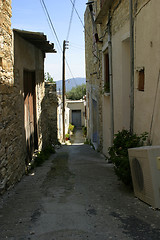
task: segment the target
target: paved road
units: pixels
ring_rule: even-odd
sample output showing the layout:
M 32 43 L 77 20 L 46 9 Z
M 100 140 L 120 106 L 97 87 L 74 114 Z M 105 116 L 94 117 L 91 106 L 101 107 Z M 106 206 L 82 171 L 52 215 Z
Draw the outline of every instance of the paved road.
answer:
M 74 132 L 73 136 L 71 136 L 71 141 L 72 145 L 76 145 L 74 144 L 78 145 L 78 144 L 82 145 L 85 141 L 85 139 L 82 132 L 82 129 L 75 129 Z
M 83 145 L 75 140 L 74 145 L 61 147 L 56 154 L 51 156 L 49 160 L 45 162 L 43 166 L 38 168 L 31 174 L 25 177 L 10 191 L 5 194 L 0 200 L 0 240 L 10 239 L 11 240 L 105 240 L 111 239 L 122 240 L 160 240 L 160 212 L 154 210 L 134 197 L 132 192 L 125 188 L 117 179 L 114 173 L 112 165 L 106 163 L 103 156 L 96 152 L 88 145 Z

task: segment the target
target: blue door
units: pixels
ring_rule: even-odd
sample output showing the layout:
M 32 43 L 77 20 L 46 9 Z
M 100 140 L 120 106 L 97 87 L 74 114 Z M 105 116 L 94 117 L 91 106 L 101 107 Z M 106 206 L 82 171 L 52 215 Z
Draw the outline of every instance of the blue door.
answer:
M 76 127 L 81 127 L 81 110 L 72 110 L 72 124 Z

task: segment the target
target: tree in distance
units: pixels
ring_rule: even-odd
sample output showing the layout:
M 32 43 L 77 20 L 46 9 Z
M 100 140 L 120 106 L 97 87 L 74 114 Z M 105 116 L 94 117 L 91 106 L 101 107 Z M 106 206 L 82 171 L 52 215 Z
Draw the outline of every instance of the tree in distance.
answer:
M 45 78 L 45 82 L 54 83 L 53 78 L 48 72 L 46 74 L 45 72 L 44 80 Z
M 72 100 L 79 100 L 83 98 L 86 94 L 86 84 L 84 84 L 80 85 L 76 86 L 78 87 L 73 87 L 70 92 L 69 90 L 66 94 L 66 98 Z

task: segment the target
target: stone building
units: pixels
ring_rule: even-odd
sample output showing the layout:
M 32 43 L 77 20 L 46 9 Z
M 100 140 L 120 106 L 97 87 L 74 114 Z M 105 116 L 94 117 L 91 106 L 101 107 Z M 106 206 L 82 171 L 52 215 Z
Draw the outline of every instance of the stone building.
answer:
M 45 92 L 44 79 L 44 62 L 45 52 L 55 52 L 53 45 L 48 43 L 44 34 L 22 31 L 18 30 L 14 30 L 14 35 L 11 29 L 11 0 L 2 0 L 0 3 L 0 84 L 0 193 L 2 193 L 16 182 L 20 180 L 25 171 L 26 166 L 31 159 L 34 149 L 41 150 L 43 146 L 51 143 L 50 135 L 44 130 L 48 124 L 48 118 L 45 117 L 50 114 L 49 119 L 53 119 L 56 121 L 55 117 L 51 118 L 51 114 L 55 114 L 56 109 L 57 100 L 56 99 L 55 87 L 51 87 L 50 92 L 48 85 Z M 54 101 L 53 107 L 55 110 L 49 113 L 48 102 L 53 103 Z M 55 121 L 54 126 L 55 136 L 57 130 Z M 44 118 L 43 111 L 47 113 Z M 51 94 L 53 98 L 51 101 Z M 49 101 L 45 100 L 49 98 Z
M 57 128 L 57 113 L 58 103 L 58 99 L 56 91 L 56 84 L 54 83 L 45 83 L 45 90 L 44 97 L 42 101 L 41 109 L 42 133 L 42 140 L 41 138 L 42 143 L 42 147 L 44 148 L 53 144 L 56 144 L 57 142 L 58 135 Z
M 17 137 L 16 131 L 19 127 L 19 119 L 20 119 L 18 103 L 18 92 L 15 86 L 14 88 L 13 73 L 13 60 L 12 41 L 11 20 L 10 22 L 11 14 L 11 1 L 10 0 L 6 1 L 0 1 L 0 192 L 9 187 L 12 182 L 19 180 L 22 174 L 21 174 L 23 166 L 20 162 L 21 158 L 23 162 L 24 155 L 16 149 L 21 147 L 21 142 Z
M 103 153 L 107 156 L 108 148 L 112 143 L 114 134 L 119 130 L 125 129 L 129 129 L 139 134 L 145 131 L 149 133 L 151 143 L 155 145 L 160 143 L 160 137 L 158 133 L 160 127 L 158 123 L 160 116 L 158 109 L 159 94 L 160 62 L 159 46 L 160 42 L 159 35 L 159 30 L 160 18 L 157 9 L 160 9 L 160 2 L 157 0 L 111 0 L 98 0 L 93 2 L 89 1 L 85 14 L 85 33 L 86 55 L 86 66 L 88 121 L 88 137 L 102 148 Z
M 87 127 L 88 137 L 92 142 L 97 150 L 98 146 L 102 146 L 102 94 L 101 90 L 102 88 L 102 83 L 101 78 L 102 80 L 101 71 L 102 66 L 101 61 L 101 52 L 99 48 L 99 47 L 102 48 L 96 43 L 95 36 L 94 38 L 96 30 L 97 32 L 97 27 L 95 23 L 93 21 L 92 17 L 95 18 L 96 4 L 93 7 L 93 15 L 91 18 L 89 7 L 86 8 L 85 17 L 85 48 L 86 70 L 86 84 L 87 116 Z

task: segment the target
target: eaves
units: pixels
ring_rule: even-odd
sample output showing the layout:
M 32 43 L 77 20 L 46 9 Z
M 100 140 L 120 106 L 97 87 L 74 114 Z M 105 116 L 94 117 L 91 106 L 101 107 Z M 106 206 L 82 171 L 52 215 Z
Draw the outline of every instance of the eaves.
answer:
M 49 42 L 48 40 L 47 42 L 47 36 L 40 32 L 34 32 L 21 30 L 17 29 L 13 29 L 13 32 L 18 34 L 21 37 L 32 44 L 39 49 L 45 53 L 56 53 L 56 50 L 54 48 L 54 44 Z

